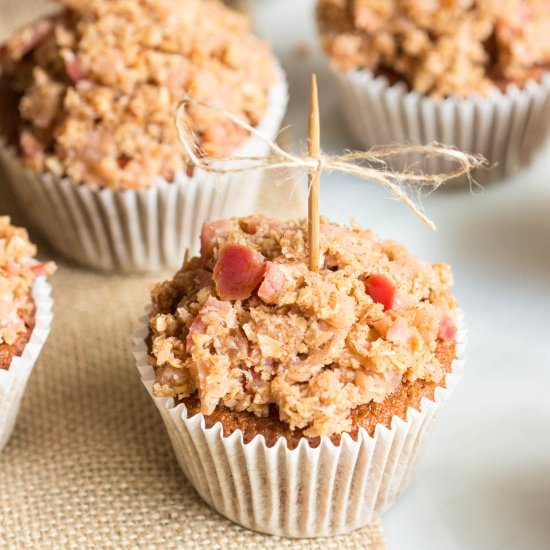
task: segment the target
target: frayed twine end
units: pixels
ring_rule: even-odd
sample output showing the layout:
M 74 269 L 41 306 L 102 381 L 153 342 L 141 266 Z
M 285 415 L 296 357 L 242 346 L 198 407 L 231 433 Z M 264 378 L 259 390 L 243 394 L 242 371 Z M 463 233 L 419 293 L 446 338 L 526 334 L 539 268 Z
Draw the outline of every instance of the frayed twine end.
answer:
M 455 148 L 436 143 L 425 145 L 399 145 L 373 148 L 369 151 L 353 151 L 340 155 L 321 154 L 319 158 L 313 158 L 307 155 L 296 155 L 290 154 L 245 121 L 225 110 L 199 101 L 187 95 L 176 108 L 176 123 L 179 139 L 187 156 L 194 165 L 206 172 L 222 174 L 241 173 L 254 170 L 302 169 L 308 172 L 315 171 L 336 171 L 354 176 L 365 181 L 372 181 L 384 187 L 397 199 L 409 207 L 421 221 L 431 228 L 436 229 L 434 222 L 424 213 L 421 207 L 407 192 L 407 188 L 435 190 L 448 181 L 466 175 L 470 178 L 472 170 L 488 165 L 482 156 L 462 152 Z M 199 106 L 216 112 L 267 144 L 272 153 L 262 157 L 233 156 L 227 157 L 209 157 L 201 154 L 196 137 L 186 121 L 186 110 L 188 106 Z M 457 167 L 443 173 L 429 174 L 407 170 L 400 171 L 388 168 L 388 162 L 406 155 L 419 155 L 424 159 L 442 157 L 453 163 Z

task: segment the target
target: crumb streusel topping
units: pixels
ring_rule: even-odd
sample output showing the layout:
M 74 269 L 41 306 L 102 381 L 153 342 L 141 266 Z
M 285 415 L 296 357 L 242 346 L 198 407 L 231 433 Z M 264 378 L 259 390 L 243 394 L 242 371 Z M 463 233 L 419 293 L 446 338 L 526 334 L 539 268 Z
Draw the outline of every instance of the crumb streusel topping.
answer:
M 52 274 L 55 268 L 53 263 L 40 263 L 35 260 L 36 248 L 29 240 L 26 229 L 14 227 L 8 217 L 0 216 L 0 345 L 5 344 L 9 346 L 15 343 L 19 335 L 27 330 L 25 319 L 28 318 L 27 311 L 34 308 L 30 295 L 33 283 L 38 276 Z
M 188 260 L 174 278 L 152 288 L 150 359 L 156 371 L 155 395 L 184 398 L 197 393 L 203 414 L 211 414 L 219 404 L 233 411 L 247 411 L 259 416 L 268 416 L 270 404 L 276 406 L 280 419 L 293 429 L 302 428 L 306 437 L 330 435 L 350 430 L 352 410 L 371 401 L 381 402 L 405 381 L 423 380 L 443 383 L 444 371 L 435 353 L 439 342 L 454 342 L 456 334 L 456 303 L 449 290 L 453 278 L 447 264 L 420 262 L 396 242 L 379 240 L 372 232 L 355 225 L 350 228 L 322 220 L 321 233 L 322 268 L 318 274 L 307 269 L 306 247 L 307 225 L 305 219 L 283 222 L 258 216 L 207 223 L 203 228 L 201 256 Z
M 0 47 L 0 63 L 4 84 L 18 93 L 20 118 L 19 146 L 22 157 L 32 169 L 67 176 L 76 184 L 125 189 L 152 186 L 159 174 L 171 182 L 175 173 L 187 169 L 178 141 L 173 110 L 186 91 L 200 101 L 216 104 L 256 126 L 266 113 L 270 90 L 275 78 L 274 59 L 269 46 L 252 35 L 246 18 L 214 0 L 60 0 L 61 12 L 22 29 Z M 203 151 L 210 155 L 225 155 L 235 150 L 248 138 L 246 131 L 214 112 L 197 107 L 189 109 L 189 125 L 194 130 Z
M 415 91 L 436 96 L 487 94 L 509 82 L 522 85 L 530 78 L 539 78 L 550 62 L 550 2 L 546 0 L 452 0 L 443 2 L 436 0 L 319 0 L 318 13 L 324 48 L 339 69 L 366 69 L 377 72 L 389 69 L 407 82 Z

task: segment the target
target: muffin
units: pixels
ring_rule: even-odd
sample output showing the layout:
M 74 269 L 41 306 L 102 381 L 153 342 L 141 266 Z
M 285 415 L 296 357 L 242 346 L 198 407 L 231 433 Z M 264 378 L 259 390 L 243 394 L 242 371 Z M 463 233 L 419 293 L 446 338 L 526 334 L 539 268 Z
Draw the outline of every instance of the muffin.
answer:
M 225 3 L 234 8 L 244 12 L 247 12 L 250 8 L 248 1 L 249 0 L 226 0 Z
M 338 86 L 345 115 L 352 133 L 361 145 L 367 147 L 393 142 L 423 144 L 435 141 L 453 145 L 462 150 L 483 155 L 492 164 L 492 169 L 475 173 L 476 178 L 485 181 L 510 176 L 531 159 L 547 138 L 550 118 L 550 6 L 546 0 L 511 0 L 504 2 L 489 0 L 468 0 L 464 2 L 425 2 L 394 0 L 381 3 L 373 0 L 319 0 L 317 14 L 322 44 Z M 443 171 L 444 161 L 432 161 L 431 170 Z
M 23 393 L 35 362 L 47 337 L 52 319 L 50 289 L 45 277 L 53 273 L 55 266 L 51 263 L 43 263 L 35 260 L 36 248 L 30 243 L 26 230 L 12 226 L 8 217 L 0 217 L 0 450 L 4 447 L 12 432 Z
M 238 116 L 270 138 L 275 138 L 287 105 L 285 78 L 268 44 L 251 35 L 246 18 L 217 1 L 117 0 L 62 0 L 58 12 L 16 32 L 0 49 L 1 82 L 4 109 L 13 114 L 0 125 L 5 143 L 0 156 L 18 198 L 28 207 L 29 217 L 60 253 L 81 264 L 108 270 L 141 271 L 181 265 L 184 250 L 197 241 L 202 222 L 211 217 L 248 213 L 254 204 L 261 176 L 255 173 L 245 179 L 207 174 L 189 164 L 179 143 L 174 116 L 175 107 L 187 94 L 200 101 L 220 107 Z M 188 109 L 186 122 L 196 136 L 201 152 L 210 156 L 264 155 L 267 145 L 215 111 L 195 106 Z
M 379 240 L 373 232 L 357 226 L 343 226 L 321 220 L 321 268 L 318 274 L 307 269 L 306 220 L 282 221 L 255 216 L 206 223 L 202 231 L 200 256 L 188 259 L 172 279 L 152 287 L 152 304 L 134 341 L 135 356 L 143 381 L 163 416 L 180 465 L 201 496 L 220 513 L 251 529 L 273 534 L 300 537 L 336 535 L 365 525 L 387 509 L 410 480 L 417 457 L 432 419 L 459 379 L 464 342 L 461 315 L 449 288 L 453 281 L 449 267 L 441 263 L 430 264 L 412 257 L 399 243 Z

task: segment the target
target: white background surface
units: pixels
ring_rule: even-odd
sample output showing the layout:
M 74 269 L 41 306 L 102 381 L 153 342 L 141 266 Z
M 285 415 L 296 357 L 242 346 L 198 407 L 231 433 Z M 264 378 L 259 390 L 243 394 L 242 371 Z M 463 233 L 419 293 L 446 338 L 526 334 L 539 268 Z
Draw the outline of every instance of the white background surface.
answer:
M 453 267 L 456 281 L 455 290 L 471 328 L 465 377 L 437 424 L 413 485 L 384 519 L 389 550 L 498 550 L 502 549 L 535 550 L 550 549 L 550 153 L 548 148 L 530 168 L 511 180 L 490 185 L 483 190 L 470 193 L 468 189 L 442 190 L 424 200 L 425 209 L 439 227 L 436 233 L 423 226 L 406 207 L 389 199 L 386 193 L 372 185 L 336 174 L 322 177 L 322 213 L 340 223 L 354 217 L 363 225 L 371 227 L 381 236 L 403 241 L 413 253 L 426 259 L 447 261 Z M 312 16 L 313 0 L 255 0 L 255 15 L 258 32 L 271 39 L 289 77 L 291 97 L 289 116 L 293 137 L 305 144 L 310 73 L 315 70 L 320 78 L 320 97 L 322 113 L 322 145 L 325 151 L 337 153 L 354 145 L 343 124 L 326 67 L 318 50 Z M 307 43 L 310 54 L 304 58 L 296 55 L 296 47 Z

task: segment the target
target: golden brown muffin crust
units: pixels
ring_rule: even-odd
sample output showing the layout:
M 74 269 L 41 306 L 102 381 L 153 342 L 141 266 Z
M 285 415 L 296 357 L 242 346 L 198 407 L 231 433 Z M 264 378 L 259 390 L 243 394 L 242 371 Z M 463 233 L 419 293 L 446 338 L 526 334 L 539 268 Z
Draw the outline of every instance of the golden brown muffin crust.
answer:
M 444 387 L 444 384 L 437 384 L 423 380 L 417 380 L 413 382 L 404 382 L 395 392 L 388 396 L 380 403 L 372 402 L 358 407 L 352 411 L 352 429 L 347 432 L 355 441 L 358 436 L 359 429 L 363 428 L 372 437 L 378 424 L 389 428 L 393 417 L 397 416 L 406 420 L 408 407 L 419 410 L 422 398 L 433 400 L 436 387 Z M 272 407 L 268 417 L 259 417 L 249 412 L 240 412 L 232 411 L 219 405 L 211 415 L 205 415 L 206 428 L 212 428 L 218 421 L 222 424 L 224 436 L 228 436 L 238 430 L 242 431 L 244 443 L 248 443 L 257 435 L 263 435 L 269 448 L 274 446 L 279 438 L 285 437 L 289 449 L 294 449 L 304 437 L 302 429 L 290 430 L 289 426 L 278 418 L 276 409 Z M 456 356 L 456 345 L 452 343 L 439 342 L 436 354 L 446 373 L 451 372 L 453 362 Z M 197 395 L 186 398 L 178 400 L 176 404 L 182 403 L 186 406 L 188 413 L 188 418 L 200 413 L 200 403 Z M 306 438 L 311 447 L 317 447 L 320 443 L 320 437 Z M 333 434 L 330 440 L 338 446 L 342 434 Z

